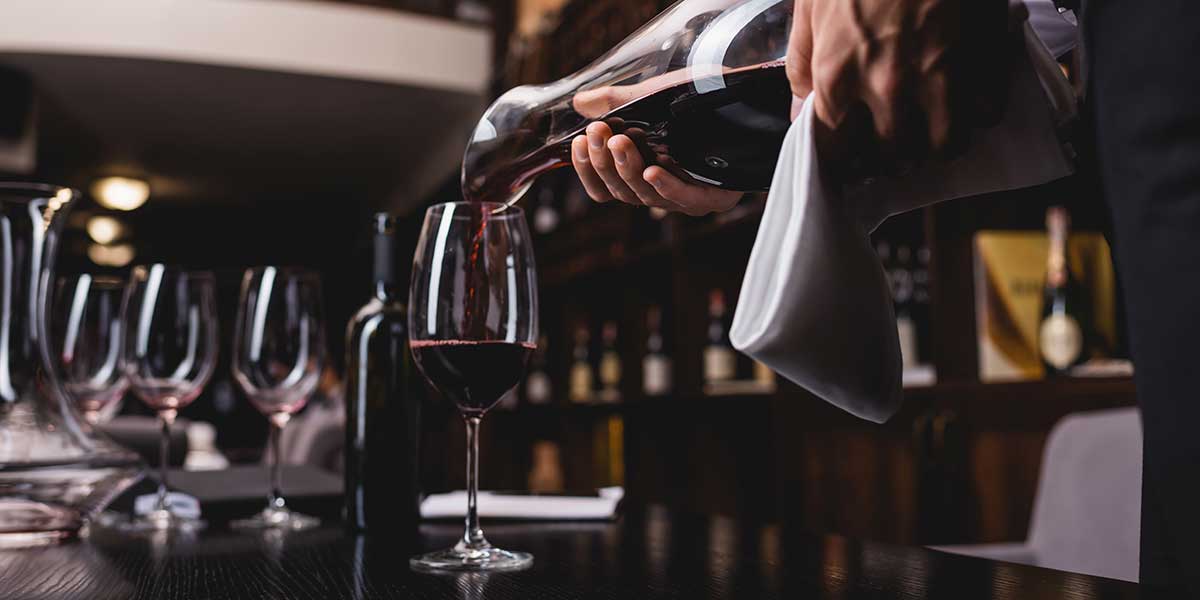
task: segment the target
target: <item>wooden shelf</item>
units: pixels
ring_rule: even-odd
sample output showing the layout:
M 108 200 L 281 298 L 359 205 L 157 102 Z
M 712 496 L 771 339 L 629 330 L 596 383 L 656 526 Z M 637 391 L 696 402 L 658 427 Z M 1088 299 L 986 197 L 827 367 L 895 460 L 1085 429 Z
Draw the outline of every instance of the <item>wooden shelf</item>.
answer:
M 628 407 L 629 403 L 576 403 L 555 401 L 551 403 L 534 405 L 530 404 L 524 404 L 514 409 L 504 410 L 497 409 L 489 413 L 489 415 L 504 415 L 542 417 L 585 417 L 589 418 L 604 417 L 624 412 Z
M 970 382 L 950 382 L 905 389 L 900 421 L 905 413 L 917 413 L 933 408 L 952 408 L 994 424 L 1031 426 L 1052 423 L 1066 413 L 1134 405 L 1137 401 L 1133 378 L 1118 377 L 1114 378 L 1072 378 L 996 383 Z M 782 381 L 776 391 L 768 394 L 695 395 L 682 394 L 659 397 L 634 397 L 618 403 L 571 403 L 560 401 L 538 405 L 524 404 L 513 410 L 497 411 L 493 414 L 528 415 L 554 415 L 588 417 L 602 417 L 634 411 L 663 409 L 677 411 L 681 405 L 762 402 L 778 401 L 817 404 L 821 413 L 828 405 L 803 389 Z M 845 422 L 859 422 L 868 427 L 873 425 L 846 415 Z
M 905 399 L 922 400 L 957 397 L 969 397 L 980 402 L 1014 401 L 1025 402 L 1035 402 L 1053 398 L 1072 399 L 1084 397 L 1105 396 L 1124 394 L 1133 397 L 1134 393 L 1133 379 L 1128 377 L 1067 378 L 1005 382 L 948 382 L 927 386 L 905 388 Z

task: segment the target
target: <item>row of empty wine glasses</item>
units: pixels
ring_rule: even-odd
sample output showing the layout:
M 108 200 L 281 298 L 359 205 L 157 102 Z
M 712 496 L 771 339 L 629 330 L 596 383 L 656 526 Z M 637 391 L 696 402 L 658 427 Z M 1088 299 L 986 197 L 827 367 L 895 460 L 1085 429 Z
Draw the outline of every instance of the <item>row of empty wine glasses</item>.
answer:
M 418 367 L 433 386 L 457 406 L 467 426 L 467 506 L 464 535 L 454 547 L 412 558 L 409 565 L 420 570 L 515 570 L 529 566 L 531 555 L 494 548 L 484 537 L 477 515 L 478 448 L 477 433 L 483 415 L 521 378 L 538 334 L 536 268 L 523 213 L 518 208 L 486 203 L 448 203 L 428 209 L 414 258 L 409 300 L 409 339 Z M 146 403 L 159 410 L 166 428 L 178 410 L 194 399 L 210 377 L 217 354 L 213 276 L 155 265 L 136 268 L 126 287 L 121 314 L 127 323 L 122 356 L 132 389 Z M 325 359 L 324 331 L 319 280 L 303 271 L 266 267 L 245 272 L 234 339 L 233 371 L 235 379 L 257 407 L 272 422 L 272 445 L 277 446 L 279 431 L 302 405 L 316 384 Z M 316 520 L 289 512 L 278 487 L 278 452 L 274 452 L 270 503 L 250 524 L 295 528 L 311 525 Z M 159 513 L 149 526 L 161 528 L 178 527 L 184 522 L 170 513 L 160 492 Z M 165 484 L 165 457 L 161 481 Z
M 158 264 L 134 268 L 127 282 L 85 274 L 61 279 L 57 285 L 51 328 L 57 367 L 65 388 L 92 424 L 104 419 L 127 389 L 157 413 L 162 426 L 158 493 L 155 509 L 124 524 L 130 530 L 194 530 L 203 526 L 200 520 L 179 515 L 168 506 L 167 475 L 169 429 L 181 410 L 198 397 L 209 381 L 217 363 L 218 343 L 215 278 L 212 273 Z M 238 526 L 300 529 L 316 524 L 315 519 L 289 511 L 280 490 L 279 436 L 292 415 L 302 408 L 315 387 L 326 359 L 321 287 L 316 275 L 301 269 L 262 267 L 247 270 L 243 278 L 231 357 L 233 377 L 257 409 L 268 418 L 271 425 L 272 463 L 268 506 L 255 517 L 234 524 Z

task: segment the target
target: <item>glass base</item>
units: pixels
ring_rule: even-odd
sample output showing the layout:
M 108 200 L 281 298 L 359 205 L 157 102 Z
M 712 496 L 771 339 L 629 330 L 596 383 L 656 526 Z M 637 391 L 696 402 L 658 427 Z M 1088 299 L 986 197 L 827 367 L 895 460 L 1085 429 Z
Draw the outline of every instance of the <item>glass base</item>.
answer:
M 295 512 L 287 508 L 268 507 L 252 517 L 231 522 L 230 526 L 235 529 L 277 529 L 295 531 L 309 529 L 317 526 L 321 523 L 318 518 Z
M 176 532 L 189 534 L 201 531 L 208 525 L 203 520 L 181 516 L 168 510 L 156 510 L 146 514 L 132 518 L 106 513 L 98 523 L 103 527 L 130 533 Z
M 435 573 L 440 572 L 516 571 L 526 569 L 533 564 L 533 557 L 530 553 L 508 551 L 493 547 L 489 544 L 471 548 L 460 542 L 455 547 L 410 558 L 410 566 L 414 571 Z
M 56 544 L 75 535 L 75 531 L 38 531 L 36 532 L 0 532 L 0 549 L 21 548 Z

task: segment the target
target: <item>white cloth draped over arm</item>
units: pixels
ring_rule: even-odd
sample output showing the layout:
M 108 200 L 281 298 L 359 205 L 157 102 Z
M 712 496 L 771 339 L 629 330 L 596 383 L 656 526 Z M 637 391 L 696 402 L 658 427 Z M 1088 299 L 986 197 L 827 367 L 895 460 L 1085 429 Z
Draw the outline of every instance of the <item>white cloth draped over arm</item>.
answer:
M 974 135 L 966 154 L 950 162 L 928 163 L 902 178 L 887 178 L 849 189 L 834 188 L 823 182 L 812 134 L 813 104 L 810 96 L 785 138 L 756 241 L 746 271 L 730 335 L 734 346 L 819 397 L 859 417 L 883 423 L 898 410 L 901 398 L 901 358 L 892 301 L 883 269 L 867 235 L 888 216 L 946 200 L 1042 184 L 1071 174 L 1074 165 L 1057 132 L 1075 111 L 1070 87 L 1046 49 L 1027 24 L 1024 30 L 1026 52 L 1019 55 L 1002 123 Z

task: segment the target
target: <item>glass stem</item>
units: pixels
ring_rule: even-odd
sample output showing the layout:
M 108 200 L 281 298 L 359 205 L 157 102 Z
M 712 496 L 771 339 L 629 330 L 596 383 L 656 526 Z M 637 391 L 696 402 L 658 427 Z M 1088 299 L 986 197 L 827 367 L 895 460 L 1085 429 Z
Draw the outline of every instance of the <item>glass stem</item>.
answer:
M 270 427 L 271 448 L 270 485 L 270 494 L 268 498 L 268 509 L 281 509 L 285 507 L 285 501 L 282 493 L 281 474 L 281 431 L 282 427 L 272 420 Z
M 159 463 L 159 482 L 156 506 L 156 511 L 168 511 L 167 499 L 168 489 L 168 459 L 170 439 L 170 427 L 175 419 L 176 413 L 173 409 L 159 412 L 161 428 Z
M 465 416 L 467 443 L 467 467 L 466 476 L 467 482 L 468 502 L 463 543 L 468 549 L 480 549 L 488 547 L 488 543 L 479 524 L 477 511 L 478 471 L 478 433 L 481 417 L 477 416 Z

